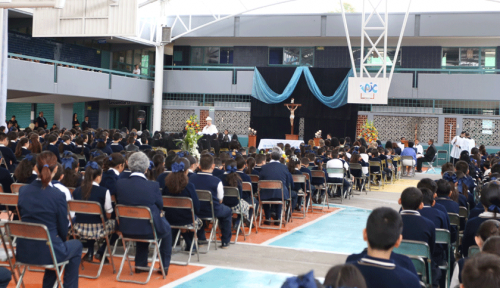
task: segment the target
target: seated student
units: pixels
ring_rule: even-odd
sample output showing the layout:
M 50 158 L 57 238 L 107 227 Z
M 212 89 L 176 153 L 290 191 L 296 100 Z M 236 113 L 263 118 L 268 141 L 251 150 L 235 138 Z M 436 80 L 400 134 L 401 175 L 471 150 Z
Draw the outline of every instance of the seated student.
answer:
M 110 147 L 106 142 L 106 138 L 105 136 L 101 136 L 101 138 L 98 138 L 96 141 L 96 149 L 100 150 L 108 155 L 112 154 L 113 152 L 113 151 Z
M 398 202 L 402 207 L 401 216 L 403 223 L 403 240 L 408 240 L 421 241 L 427 243 L 430 249 L 432 260 L 432 267 L 431 267 L 433 286 L 438 287 L 441 276 L 441 272 L 438 267 L 442 262 L 442 259 L 436 258 L 435 240 L 436 238 L 435 233 L 436 227 L 432 221 L 424 217 L 417 211 L 423 209 L 424 205 L 422 192 L 417 188 L 413 187 L 409 187 L 402 191 L 401 197 Z
M 477 230 L 475 238 L 475 242 L 480 249 L 483 250 L 483 246 L 486 241 L 491 237 L 500 236 L 500 222 L 496 220 L 487 220 L 480 225 L 478 230 Z M 453 274 L 452 274 L 450 287 L 458 287 L 462 282 L 462 277 L 463 269 L 465 262 L 470 258 L 466 257 L 458 260 L 455 265 L 453 270 Z
M 406 175 L 410 175 L 410 174 L 412 170 L 415 166 L 417 162 L 416 152 L 414 148 L 413 150 L 414 142 L 409 141 L 411 142 L 408 142 L 408 147 L 404 148 L 404 150 L 400 153 L 402 157 L 403 156 L 410 156 L 414 159 L 412 161 L 408 160 L 402 160 L 402 166 L 406 166 L 407 169 L 406 174 Z M 403 173 L 404 175 L 404 170 Z
M 490 182 L 482 189 L 480 202 L 485 207 L 485 212 L 481 213 L 479 216 L 468 220 L 465 226 L 462 241 L 462 256 L 467 257 L 468 255 L 468 250 L 470 246 L 474 245 L 475 242 L 474 237 L 477 231 L 482 223 L 489 219 L 500 219 L 500 185 L 496 182 Z
M 127 141 L 127 145 L 124 147 L 126 151 L 137 152 L 139 151 L 139 146 L 134 144 L 136 144 L 136 141 L 134 137 L 133 136 L 129 136 Z
M 121 133 L 118 133 L 118 132 L 113 135 L 113 140 L 111 144 L 110 143 L 110 147 L 113 153 L 120 152 L 124 150 L 125 150 L 123 146 L 119 143 L 122 141 L 122 137 Z
M 342 196 L 340 195 L 340 191 L 332 191 L 334 195 L 343 197 L 347 198 L 350 187 L 350 183 L 345 177 L 345 173 L 326 173 L 327 183 L 343 183 L 343 187 Z M 331 168 L 344 168 L 346 172 L 349 170 L 349 165 L 345 161 L 338 158 L 339 157 L 338 150 L 332 150 L 332 159 L 326 163 L 326 169 Z
M 500 257 L 487 253 L 481 253 L 467 261 L 464 266 L 462 276 L 463 282 L 460 288 L 475 288 L 479 287 L 484 288 L 491 288 L 500 287 Z
M 72 154 L 61 158 L 62 167 L 63 169 L 61 172 L 64 176 L 61 181 L 62 185 L 69 187 L 75 188 L 81 186 L 82 180 L 81 172 L 79 174 L 79 163 L 78 158 Z
M 75 140 L 75 145 L 73 150 L 74 154 L 81 155 L 85 157 L 85 159 L 83 159 L 79 160 L 79 163 L 82 167 L 87 164 L 85 163 L 90 160 L 90 149 L 85 146 L 84 141 L 82 137 L 77 137 Z
M 14 154 L 17 157 L 15 158 L 20 158 L 25 156 L 31 153 L 30 149 L 29 151 L 28 149 L 30 144 L 28 138 L 21 138 L 18 143 Z
M 364 162 L 364 161 L 358 153 L 354 151 L 351 157 L 349 162 L 352 163 L 361 164 L 362 168 L 361 170 L 351 170 L 351 175 L 355 177 L 362 177 L 364 173 L 363 169 L 365 168 L 368 169 L 369 165 L 368 163 Z M 363 181 L 357 178 L 356 183 L 356 189 L 359 190 L 361 189 L 362 185 L 366 184 L 361 182 Z
M 213 171 L 213 176 L 215 176 L 217 177 L 224 174 L 224 168 L 222 164 L 222 160 L 218 157 L 217 156 L 214 160 L 215 167 Z
M 254 170 L 256 163 L 255 158 L 253 157 L 248 157 L 246 160 L 246 167 L 243 171 L 247 176 L 252 174 L 253 169 Z M 250 177 L 247 178 L 250 179 Z M 217 167 L 217 164 L 216 165 Z
M 190 167 L 188 169 L 188 177 L 192 177 L 190 176 L 196 173 L 195 172 L 198 168 L 198 160 L 197 158 L 192 156 L 193 155 L 188 155 L 185 157 L 190 163 Z
M 437 198 L 437 186 L 436 181 L 433 180 L 429 178 L 423 178 L 418 182 L 417 187 L 417 188 L 422 189 L 421 190 L 425 188 L 428 189 L 433 192 L 434 197 L 433 195 L 434 200 Z M 446 216 L 448 212 L 444 206 L 434 201 L 434 202 L 434 204 L 430 207 L 432 208 L 441 211 Z M 456 236 L 457 231 L 457 227 L 455 226 L 451 226 L 449 221 L 449 217 L 446 217 L 447 226 L 450 228 L 451 238 L 452 239 L 456 239 L 452 236 Z
M 21 217 L 22 222 L 41 224 L 46 225 L 50 234 L 56 258 L 60 261 L 70 261 L 65 267 L 64 278 L 64 287 L 78 287 L 78 277 L 82 251 L 82 243 L 78 240 L 66 240 L 69 226 L 66 196 L 51 184 L 52 177 L 57 171 L 57 158 L 51 151 L 45 151 L 38 155 L 35 169 L 40 178 L 29 185 L 21 187 L 19 194 L 18 207 Z M 49 248 L 45 242 L 25 239 L 17 239 L 16 254 L 16 260 L 28 264 L 52 264 L 53 260 Z M 45 274 L 43 280 L 43 287 L 52 287 L 56 281 L 57 277 L 54 270 L 45 270 Z
M 262 166 L 266 165 L 266 155 L 262 154 L 257 154 L 255 158 L 256 164 L 255 163 L 255 168 L 253 169 L 251 174 L 256 175 L 260 175 L 260 172 L 262 168 Z
M 402 240 L 403 221 L 400 215 L 391 208 L 381 207 L 373 210 L 369 216 L 367 222 L 366 227 L 363 232 L 363 238 L 368 244 L 366 256 L 354 262 L 346 262 L 356 266 L 364 277 L 368 288 L 376 288 L 380 287 L 389 288 L 393 287 L 402 288 L 410 287 L 415 288 L 420 287 L 420 281 L 416 274 L 405 269 L 391 259 L 392 252 L 394 248 L 399 246 Z
M 211 174 L 214 168 L 213 157 L 209 154 L 200 155 L 200 172 L 192 175 L 189 179 L 189 182 L 194 184 L 195 188 L 198 190 L 207 190 L 211 192 L 213 200 L 214 215 L 218 219 L 222 235 L 221 240 L 223 249 L 228 248 L 231 237 L 231 222 L 232 212 L 230 208 L 223 204 L 224 196 L 223 184 L 221 180 Z M 212 213 L 209 204 L 205 203 L 200 203 L 200 217 L 212 217 Z
M 232 213 L 238 215 L 233 226 L 235 230 L 238 226 L 241 220 L 239 216 L 240 210 L 243 215 L 244 219 L 249 219 L 249 203 L 251 203 L 251 198 L 247 201 L 243 199 L 242 184 L 242 180 L 241 176 L 243 175 L 249 177 L 243 173 L 238 173 L 237 160 L 230 159 L 225 162 L 225 173 L 219 176 L 222 182 L 224 187 L 233 187 L 238 189 L 240 196 L 240 202 L 237 201 L 237 199 L 224 197 L 223 204 L 232 209 Z M 242 157 L 238 157 L 240 164 L 243 162 L 243 167 L 240 169 L 243 170 L 245 161 Z
M 125 166 L 124 170 L 120 173 L 119 178 L 120 179 L 129 178 L 131 174 L 131 172 L 128 167 L 128 159 L 136 152 L 127 152 L 125 158 Z
M 142 144 L 139 147 L 140 151 L 151 150 L 152 150 L 152 146 L 150 145 L 149 144 L 148 138 L 144 136 L 141 139 Z
M 255 165 L 255 161 L 253 157 L 250 157 L 245 160 L 243 157 L 237 157 L 236 160 L 237 164 L 238 174 L 241 178 L 243 182 L 247 182 L 251 183 L 250 173 Z M 247 192 L 243 192 L 243 197 L 241 198 L 250 204 L 251 204 L 252 199 L 251 198 L 252 196 L 254 201 L 255 207 L 258 207 L 258 201 L 254 196 Z M 253 190 L 253 184 L 252 187 L 252 192 L 256 193 L 257 191 L 258 190 Z M 250 212 L 249 214 L 250 218 L 252 216 L 252 212 Z M 247 164 L 250 163 L 250 165 Z
M 46 151 L 50 151 L 56 156 L 59 163 L 61 162 L 60 157 L 60 153 L 58 147 L 57 149 L 56 143 L 58 142 L 58 138 L 53 134 L 49 134 L 48 136 L 47 134 L 46 142 L 43 150 Z M 0 140 L 1 138 L 1 133 L 0 135 Z
M 446 209 L 448 213 L 452 213 L 459 214 L 459 204 L 451 199 L 452 189 L 450 184 L 446 180 L 442 179 L 441 179 L 437 181 L 436 182 L 437 186 L 436 195 L 437 193 L 436 203 L 443 205 Z
M 323 285 L 315 278 L 314 274 L 314 270 L 311 270 L 311 271 L 305 274 L 297 276 L 290 277 L 286 279 L 286 281 L 282 284 L 281 288 L 323 288 Z M 366 286 L 362 287 L 363 286 L 358 286 L 358 288 L 366 288 Z
M 173 163 L 175 163 L 179 157 L 175 153 L 167 156 L 167 157 L 165 160 L 165 168 L 166 170 L 158 176 L 156 180 L 159 184 L 161 189 L 163 189 L 165 186 L 165 179 L 171 172 Z
M 38 154 L 30 154 L 25 157 L 19 164 L 16 168 L 14 173 L 14 177 L 18 183 L 30 184 L 38 178 L 37 173 L 34 168 L 36 164 L 36 158 Z M 9 174 L 9 177 L 2 177 L 3 182 L 1 183 L 5 192 L 7 188 L 10 193 L 10 186 L 13 182 L 9 171 L 3 168 L 0 173 L 3 176 L 7 171 Z
M 449 182 L 452 190 L 452 194 L 451 194 L 450 198 L 458 203 L 460 207 L 463 207 L 468 208 L 469 206 L 467 198 L 463 193 L 463 191 L 467 191 L 467 186 L 464 184 L 462 180 L 458 180 L 458 177 L 463 177 L 463 173 L 459 171 L 458 170 L 455 174 L 447 173 L 443 174 L 443 179 Z M 470 193 L 466 192 L 466 195 Z M 473 208 L 474 206 L 475 208 L 475 202 L 474 204 Z
M 187 197 L 192 199 L 195 216 L 197 220 L 197 228 L 198 230 L 197 235 L 199 241 L 206 241 L 205 231 L 202 228 L 203 224 L 201 220 L 198 216 L 200 212 L 200 204 L 194 184 L 189 183 L 189 178 L 187 177 L 189 162 L 186 158 L 177 158 L 176 163 L 172 164 L 172 172 L 165 179 L 165 185 L 162 193 L 164 196 L 181 197 Z M 190 211 L 183 209 L 164 208 L 166 218 L 171 225 L 180 226 L 192 224 L 192 216 Z M 185 251 L 189 251 L 194 237 L 194 233 L 190 231 L 184 232 L 180 231 L 186 243 Z M 176 235 L 177 231 L 173 230 L 171 235 Z
M 311 177 L 311 185 L 312 185 L 314 189 L 312 201 L 315 203 L 320 203 L 321 200 L 324 195 L 325 191 L 325 179 L 316 177 Z M 315 170 L 323 171 L 325 173 L 325 177 L 326 179 L 326 169 L 322 168 L 324 167 L 323 161 L 319 158 L 315 160 L 315 164 L 317 164 L 317 166 L 312 167 L 310 171 Z
M 458 190 L 459 193 L 465 196 L 469 205 L 470 209 L 473 209 L 476 205 L 473 194 L 470 192 L 474 192 L 476 185 L 473 178 L 469 174 L 469 167 L 467 163 L 463 161 L 459 161 L 455 164 L 455 168 L 457 172 Z
M 68 136 L 64 136 L 60 139 L 62 140 L 60 144 L 59 145 L 59 153 L 62 154 L 66 151 L 70 151 L 73 152 L 73 147 L 71 144 L 71 138 Z
M 11 173 L 14 172 L 18 162 L 16 157 L 13 152 L 7 145 L 9 144 L 8 139 L 5 133 L 0 133 L 0 150 L 1 154 L 5 161 L 7 165 L 8 169 Z
M 363 276 L 359 270 L 354 265 L 350 264 L 345 264 L 343 265 L 337 265 L 331 268 L 326 275 L 324 281 L 323 286 L 328 287 L 334 288 L 349 287 L 366 288 L 367 286 Z
M 266 194 L 261 194 L 260 197 L 261 200 L 286 200 L 290 199 L 291 194 L 287 188 L 293 186 L 293 180 L 287 168 L 279 162 L 282 157 L 281 149 L 277 148 L 273 148 L 271 155 L 271 162 L 263 166 L 260 175 L 260 180 L 275 180 L 283 182 L 283 197 L 281 190 L 268 190 L 264 192 Z M 282 210 L 282 205 L 263 205 L 263 209 L 265 213 L 266 224 L 269 224 L 271 219 L 271 213 L 274 212 L 276 216 L 275 219 L 276 220 L 275 225 L 279 225 L 279 220 L 281 220 Z
M 301 207 L 303 200 L 306 207 L 309 197 L 308 193 L 303 190 L 306 188 L 303 184 L 299 183 L 293 183 L 295 184 L 291 186 L 292 190 L 291 192 L 292 194 L 292 209 L 294 209 L 299 212 L 303 212 Z M 297 157 L 298 156 L 292 155 L 289 160 L 289 161 L 287 165 L 288 171 L 293 175 L 303 175 L 303 174 L 300 170 L 300 162 Z M 294 196 L 294 194 L 296 195 L 299 193 L 305 193 L 306 195 L 306 199 L 303 199 L 303 197 Z
M 61 191 L 65 196 L 66 197 L 66 201 L 72 200 L 72 195 L 68 188 L 63 184 L 61 182 L 64 177 L 64 169 L 62 165 L 58 163 L 57 165 L 58 167 L 57 172 L 54 174 L 53 179 L 51 182 L 53 186 Z M 70 214 L 73 218 L 74 214 L 74 213 Z
M 309 159 L 309 167 L 315 167 L 316 165 L 316 155 L 313 153 L 308 153 L 307 156 Z
M 125 165 L 125 158 L 119 153 L 113 153 L 107 157 L 104 162 L 103 169 L 104 171 L 102 175 L 102 179 L 100 183 L 100 186 L 108 189 L 111 195 L 116 195 L 116 184 L 119 179 L 119 175 L 124 171 Z
M 313 192 L 314 195 L 314 187 L 312 187 L 311 183 L 312 175 L 311 171 L 308 167 L 309 159 L 306 157 L 302 157 L 300 160 L 300 169 L 299 169 L 303 174 L 307 173 L 309 175 L 309 179 L 307 182 L 308 187 L 307 188 L 308 190 Z
M 131 173 L 130 178 L 118 180 L 116 185 L 117 189 L 116 199 L 118 204 L 137 206 L 145 206 L 149 208 L 153 217 L 157 238 L 162 240 L 159 250 L 163 264 L 165 275 L 167 275 L 171 257 L 172 245 L 172 239 L 171 228 L 165 217 L 162 216 L 163 202 L 158 182 L 148 181 L 144 175 L 149 166 L 149 159 L 143 152 L 136 152 L 130 156 L 128 163 Z M 124 218 L 119 220 L 119 228 L 124 236 L 130 235 L 144 237 L 152 240 L 153 232 L 150 225 L 143 220 L 131 219 Z M 135 272 L 138 273 L 145 271 L 137 268 L 148 266 L 148 259 L 149 243 L 136 242 L 135 268 Z M 162 271 L 157 271 L 161 274 Z
M 102 178 L 102 168 L 95 162 L 89 161 L 85 170 L 85 176 L 81 187 L 78 188 L 74 191 L 73 196 L 75 200 L 86 201 L 94 201 L 99 203 L 104 214 L 106 227 L 103 227 L 101 218 L 97 215 L 88 215 L 76 213 L 74 223 L 74 228 L 78 235 L 80 235 L 82 239 L 87 239 L 87 246 L 88 250 L 86 254 L 83 258 L 84 261 L 91 262 L 93 261 L 94 253 L 94 243 L 102 237 L 102 236 L 114 233 L 116 227 L 116 223 L 114 219 L 110 219 L 113 209 L 109 190 L 105 187 L 101 187 L 99 184 Z M 101 260 L 103 255 L 104 256 L 107 243 L 105 241 L 96 254 L 96 259 Z M 109 244 L 113 245 L 113 241 Z

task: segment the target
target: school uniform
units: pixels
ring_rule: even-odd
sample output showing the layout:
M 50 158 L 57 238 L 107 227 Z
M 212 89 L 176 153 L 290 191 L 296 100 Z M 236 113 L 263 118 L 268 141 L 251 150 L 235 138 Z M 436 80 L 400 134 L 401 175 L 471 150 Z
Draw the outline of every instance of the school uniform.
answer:
M 65 151 L 69 151 L 73 153 L 74 153 L 74 150 L 72 145 L 70 144 L 62 143 L 63 145 L 63 154 Z
M 27 147 L 22 147 L 21 150 L 21 155 L 23 156 L 27 156 L 25 155 L 31 154 L 31 151 L 26 148 Z
M 214 167 L 212 174 L 214 176 L 219 177 L 219 176 L 224 174 L 225 171 L 221 169 L 215 168 Z
M 106 213 L 112 213 L 113 209 L 111 201 L 110 191 L 105 187 L 100 186 L 95 181 L 92 186 L 91 192 L 89 198 L 85 200 L 83 198 L 82 191 L 81 187 L 77 187 L 73 193 L 74 200 L 87 201 L 92 201 L 97 202 L 101 205 L 101 209 L 104 215 L 105 221 L 108 221 Z M 99 215 L 93 215 L 76 213 L 75 216 L 74 223 L 81 223 L 83 224 L 88 223 L 92 223 L 101 224 L 102 221 Z
M 408 240 L 421 241 L 427 243 L 430 249 L 431 257 L 431 263 L 432 267 L 431 267 L 433 286 L 436 287 L 439 285 L 439 280 L 441 277 L 441 272 L 439 269 L 438 264 L 441 264 L 441 259 L 434 258 L 435 252 L 435 231 L 436 227 L 432 221 L 422 216 L 418 211 L 408 210 L 404 210 L 400 212 L 403 222 L 403 233 L 402 231 L 403 240 Z
M 119 143 L 118 142 L 114 142 L 109 145 L 111 150 L 112 150 L 113 153 L 118 153 L 124 150 L 125 150 L 123 146 Z
M 345 174 L 341 173 L 326 173 L 327 182 L 330 183 L 343 183 L 343 194 L 345 195 L 346 191 L 350 188 L 350 184 L 348 180 L 344 178 Z M 350 169 L 348 165 L 344 160 L 338 159 L 331 159 L 326 165 L 326 169 L 331 168 L 344 168 L 346 172 Z M 337 196 L 341 196 L 336 192 L 338 191 L 331 191 L 334 192 Z
M 131 173 L 131 171 L 127 170 L 125 170 L 121 172 L 119 176 L 119 179 L 126 179 L 130 177 Z
M 470 210 L 469 215 L 469 219 L 471 219 L 477 217 L 482 213 L 485 211 L 483 205 L 476 205 L 476 207 L 475 208 Z
M 4 267 L 0 267 L 0 287 L 7 287 L 10 282 L 12 278 L 12 274 L 9 269 L 8 269 Z
M 405 255 L 392 252 L 390 258 L 396 265 L 405 269 L 409 271 L 418 276 L 417 272 L 414 265 L 409 257 Z M 365 248 L 361 253 L 357 254 L 352 254 L 348 256 L 345 262 L 348 263 L 353 262 L 357 262 L 367 255 L 367 249 Z
M 102 177 L 102 179 L 100 183 L 100 186 L 108 189 L 111 195 L 116 195 L 116 184 L 119 179 L 119 174 L 117 170 L 113 168 L 109 168 L 107 171 L 103 172 Z
M 486 211 L 482 213 L 477 217 L 469 219 L 466 224 L 465 227 L 462 240 L 462 255 L 467 258 L 468 254 L 468 250 L 470 246 L 476 245 L 475 240 L 475 235 L 481 224 L 487 220 L 492 219 L 500 220 L 500 214 L 495 218 L 494 213 Z
M 307 174 L 309 175 L 309 179 L 312 179 L 312 175 L 311 170 L 304 166 L 300 166 L 302 167 L 299 169 L 302 174 L 308 173 Z M 314 191 L 315 189 L 315 188 L 311 186 L 311 180 L 307 180 L 309 181 L 306 181 L 308 186 L 308 190 Z
M 294 185 L 292 177 L 286 166 L 277 161 L 273 160 L 271 162 L 262 167 L 262 170 L 260 174 L 260 180 L 280 180 L 283 184 L 283 199 L 287 200 L 291 198 L 292 203 L 296 203 L 297 195 L 295 191 L 289 191 L 289 187 L 291 187 Z M 268 189 L 261 191 L 260 200 L 282 200 L 281 190 L 276 189 L 274 190 Z M 282 205 L 264 205 L 263 207 L 265 214 L 266 219 L 270 220 L 271 216 L 271 212 L 275 212 L 278 221 L 280 219 L 282 210 Z
M 236 198 L 230 197 L 232 198 L 224 198 L 223 200 L 223 204 L 231 208 L 232 208 L 238 205 L 239 203 Z M 227 187 L 230 185 L 229 184 L 227 180 L 227 176 L 230 173 L 226 174 L 226 173 L 216 177 L 219 178 L 222 182 L 223 186 Z M 238 189 L 240 197 L 240 199 L 243 199 L 242 187 L 241 182 L 238 182 L 238 184 L 236 188 Z M 251 202 L 246 201 L 249 203 Z
M 110 147 L 110 145 L 106 145 L 105 147 L 100 150 L 108 155 L 112 154 L 113 152 L 113 151 Z
M 222 234 L 221 242 L 224 244 L 229 244 L 231 237 L 231 222 L 232 212 L 230 208 L 220 202 L 224 197 L 223 185 L 221 180 L 217 177 L 205 172 L 200 172 L 194 175 L 194 172 L 188 181 L 193 184 L 197 190 L 207 190 L 211 192 L 213 200 L 214 217 L 218 218 Z M 200 218 L 212 217 L 212 214 L 210 204 L 206 202 L 200 202 Z
M 149 208 L 153 217 L 154 225 L 158 239 L 163 239 L 160 248 L 160 253 L 165 270 L 169 268 L 172 249 L 172 236 L 170 226 L 166 219 L 160 215 L 163 205 L 162 196 L 157 182 L 147 180 L 143 173 L 131 173 L 129 178 L 118 180 L 116 184 L 117 191 L 116 198 L 118 204 L 134 206 L 145 206 Z M 140 237 L 151 239 L 153 238 L 153 232 L 150 224 L 144 220 L 121 218 L 119 222 L 120 230 L 125 236 Z M 136 242 L 136 251 L 135 262 L 136 266 L 144 267 L 148 267 L 148 243 Z M 136 192 L 141 191 L 141 193 Z
M 152 150 L 152 146 L 146 144 L 144 145 L 140 145 L 139 148 L 140 151 L 151 150 Z
M 19 142 L 12 140 L 10 142 L 9 148 L 14 152 L 16 151 L 17 143 Z
M 65 268 L 64 279 L 64 287 L 78 287 L 78 277 L 82 251 L 82 243 L 78 240 L 70 240 L 66 241 L 69 221 L 68 220 L 67 205 L 65 195 L 62 193 L 50 183 L 48 187 L 42 189 L 42 183 L 38 180 L 29 185 L 21 187 L 19 194 L 18 206 L 21 216 L 21 220 L 25 222 L 42 224 L 46 226 L 50 234 L 56 258 L 60 262 L 70 260 Z M 23 239 L 17 239 L 17 247 L 16 260 L 24 263 L 33 264 L 54 264 L 48 247 L 45 242 Z M 56 273 L 52 270 L 45 270 L 45 274 L 43 280 L 43 287 L 52 287 L 56 280 Z
M 17 159 L 12 150 L 4 145 L 0 145 L 0 151 L 2 154 L 3 158 L 4 158 L 7 165 L 9 171 L 13 173 L 15 170 L 17 162 L 18 163 Z
M 242 171 L 237 171 L 238 174 L 242 180 L 242 182 L 247 182 L 251 183 L 251 179 L 249 175 L 248 175 Z M 242 195 L 242 199 L 249 203 L 250 204 L 252 203 L 250 198 L 254 196 L 247 193 L 243 192 Z M 258 200 L 254 198 L 254 203 L 256 204 L 256 208 L 258 205 Z M 256 190 L 253 190 L 253 192 L 256 192 Z
M 293 193 L 297 194 L 301 189 L 306 195 L 306 199 L 304 199 L 304 203 L 306 206 L 310 196 L 306 192 L 307 180 L 305 185 L 301 183 L 294 183 L 292 187 L 292 195 Z M 303 196 L 300 197 L 300 200 L 298 196 L 296 198 L 292 197 L 292 209 L 298 208 L 299 209 L 301 205 Z M 301 170 L 296 168 L 292 174 L 293 175 L 302 175 L 304 174 L 300 171 Z
M 61 160 L 59 150 L 56 145 L 50 144 L 50 143 L 42 150 L 46 151 L 50 151 L 55 154 L 56 157 L 58 162 L 61 163 Z
M 446 196 L 440 196 L 436 198 L 435 199 L 436 203 L 440 204 L 445 207 L 448 213 L 454 213 L 459 214 L 459 204 L 450 198 Z
M 415 274 L 396 264 L 393 260 L 389 260 L 371 257 L 367 255 L 357 261 L 349 263 L 357 267 L 359 269 L 365 280 L 368 288 L 377 288 L 381 287 L 388 288 L 420 288 L 420 280 Z
M 260 166 L 255 166 L 253 170 L 252 169 L 252 174 L 255 175 L 260 175 L 260 174 L 262 170 L 262 168 L 264 165 Z
M 163 189 L 165 186 L 165 180 L 167 176 L 172 172 L 170 171 L 166 171 L 162 173 L 157 177 L 156 181 L 159 183 L 160 189 Z

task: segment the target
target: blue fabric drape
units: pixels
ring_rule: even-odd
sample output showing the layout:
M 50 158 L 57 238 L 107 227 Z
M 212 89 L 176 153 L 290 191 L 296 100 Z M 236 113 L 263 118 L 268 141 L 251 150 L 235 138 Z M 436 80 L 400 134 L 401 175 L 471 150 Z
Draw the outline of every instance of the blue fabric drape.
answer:
M 328 107 L 335 109 L 347 104 L 348 86 L 348 78 L 353 76 L 352 68 L 335 92 L 332 96 L 324 96 L 315 81 L 309 67 L 297 67 L 289 83 L 281 95 L 270 89 L 270 88 L 256 67 L 254 73 L 252 92 L 252 97 L 253 97 L 267 104 L 276 104 L 284 101 L 290 97 L 296 87 L 302 73 L 304 73 L 308 86 L 312 94 L 322 103 Z

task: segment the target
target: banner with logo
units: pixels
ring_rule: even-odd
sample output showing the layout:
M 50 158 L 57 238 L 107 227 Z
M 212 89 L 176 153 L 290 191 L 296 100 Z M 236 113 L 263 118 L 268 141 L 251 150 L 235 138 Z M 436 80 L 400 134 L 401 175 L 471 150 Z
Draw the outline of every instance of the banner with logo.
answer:
M 350 77 L 348 85 L 348 103 L 365 104 L 388 104 L 388 78 L 360 78 Z

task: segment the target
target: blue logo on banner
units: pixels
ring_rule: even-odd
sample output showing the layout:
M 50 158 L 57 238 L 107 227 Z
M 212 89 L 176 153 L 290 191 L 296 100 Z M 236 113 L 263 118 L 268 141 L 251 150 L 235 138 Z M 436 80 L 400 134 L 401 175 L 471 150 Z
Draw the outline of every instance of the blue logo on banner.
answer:
M 360 87 L 363 93 L 377 93 L 378 91 L 378 85 L 371 82 L 369 84 L 367 83 L 364 85 L 360 85 Z

